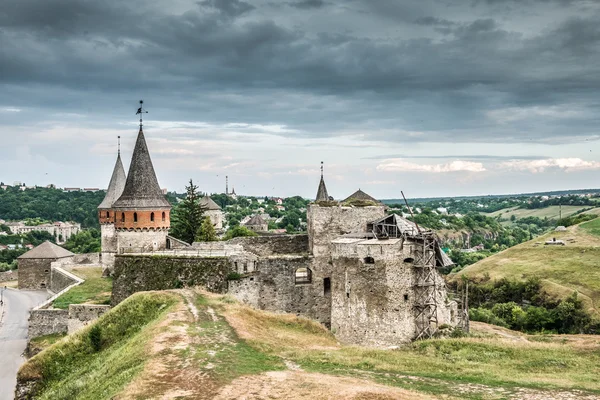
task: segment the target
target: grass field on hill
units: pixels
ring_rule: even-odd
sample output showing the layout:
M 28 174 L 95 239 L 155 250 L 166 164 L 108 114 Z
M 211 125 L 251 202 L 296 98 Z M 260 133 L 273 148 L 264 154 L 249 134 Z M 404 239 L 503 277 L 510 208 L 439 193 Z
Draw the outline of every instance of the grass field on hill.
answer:
M 525 279 L 532 276 L 536 276 L 542 279 L 543 288 L 550 294 L 558 298 L 565 298 L 575 290 L 579 292 L 579 298 L 584 301 L 586 308 L 600 318 L 600 218 L 582 224 L 568 227 L 566 232 L 551 232 L 545 235 L 498 253 L 467 267 L 457 274 L 481 278 L 487 275 L 493 279 L 507 278 L 518 279 Z M 566 246 L 544 246 L 544 242 L 553 238 L 565 241 Z
M 75 334 L 64 338 L 32 358 L 19 369 L 18 378 L 19 382 L 35 382 L 38 388 L 35 399 L 111 399 L 138 373 L 143 369 L 147 352 L 146 346 L 156 334 L 156 326 L 174 303 L 178 301 L 178 296 L 165 292 L 163 293 L 142 293 L 134 295 L 103 316 L 94 324 L 86 327 Z M 101 349 L 97 352 L 90 339 L 90 332 L 94 326 L 101 326 Z
M 473 323 L 474 336 L 464 338 L 424 340 L 391 350 L 375 349 L 340 344 L 332 334 L 316 322 L 287 314 L 277 314 L 254 310 L 227 297 L 188 289 L 136 294 L 73 337 L 63 339 L 27 362 L 19 371 L 19 382 L 29 379 L 37 381 L 42 389 L 35 398 L 105 399 L 190 398 L 226 400 L 235 398 L 306 399 L 448 399 L 592 399 L 600 395 L 600 337 L 581 335 L 531 336 L 484 324 Z M 98 352 L 90 344 L 90 333 L 97 325 L 107 341 Z
M 112 278 L 106 278 L 102 277 L 102 267 L 76 267 L 68 270 L 86 281 L 71 289 L 53 301 L 53 307 L 61 309 L 67 309 L 70 304 L 81 304 L 85 303 L 96 304 L 108 304 L 110 300 L 112 288 Z
M 518 219 L 528 217 L 537 217 L 542 219 L 546 218 L 551 219 L 559 219 L 559 214 L 564 218 L 570 216 L 585 208 L 590 208 L 590 206 L 562 206 L 562 214 L 559 206 L 549 206 L 549 207 L 534 209 L 521 209 L 517 207 L 507 208 L 496 211 L 492 213 L 480 213 L 490 217 L 496 217 L 500 215 L 504 219 L 510 219 L 513 214 Z M 595 208 L 584 213 L 596 214 L 596 215 L 600 214 L 600 208 Z

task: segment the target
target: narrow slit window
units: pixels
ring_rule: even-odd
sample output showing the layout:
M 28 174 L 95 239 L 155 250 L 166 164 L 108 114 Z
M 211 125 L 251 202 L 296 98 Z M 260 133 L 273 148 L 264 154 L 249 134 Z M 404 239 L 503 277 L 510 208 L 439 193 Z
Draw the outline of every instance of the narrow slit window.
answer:
M 331 290 L 331 280 L 328 276 L 326 279 L 325 277 L 323 281 L 324 291 L 324 295 L 326 295 L 330 294 Z
M 153 223 L 155 219 L 155 215 L 153 211 L 150 216 L 151 223 L 152 221 Z
M 164 212 L 162 212 L 162 222 L 165 222 L 166 218 L 166 213 Z
M 133 215 L 134 223 L 137 223 L 138 222 L 138 218 L 137 213 L 134 213 Z

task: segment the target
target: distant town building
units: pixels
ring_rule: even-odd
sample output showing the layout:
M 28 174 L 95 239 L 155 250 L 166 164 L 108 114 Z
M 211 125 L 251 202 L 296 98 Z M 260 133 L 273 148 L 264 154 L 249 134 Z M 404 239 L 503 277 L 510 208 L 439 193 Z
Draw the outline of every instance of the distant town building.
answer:
M 223 223 L 224 215 L 222 210 L 220 206 L 213 201 L 209 196 L 206 196 L 201 199 L 200 204 L 202 208 L 203 206 L 204 211 L 204 215 L 209 217 L 212 223 L 216 230 L 223 230 Z
M 259 215 L 255 215 L 247 222 L 246 222 L 245 226 L 249 229 L 255 232 L 267 232 L 268 230 L 268 223 Z
M 29 232 L 42 231 L 48 232 L 54 236 L 58 244 L 66 241 L 73 235 L 79 233 L 81 230 L 81 226 L 79 223 L 69 222 L 62 222 L 58 221 L 53 223 L 49 223 L 37 225 L 27 225 L 22 221 L 15 222 L 6 222 L 5 224 L 10 229 L 12 233 L 17 235 L 29 233 Z

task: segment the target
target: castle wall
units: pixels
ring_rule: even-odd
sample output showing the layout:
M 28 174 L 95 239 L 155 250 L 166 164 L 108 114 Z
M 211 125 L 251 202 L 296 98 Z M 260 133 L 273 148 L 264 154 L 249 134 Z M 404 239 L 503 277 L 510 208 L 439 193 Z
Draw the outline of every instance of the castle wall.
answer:
M 309 251 L 316 257 L 329 257 L 330 253 L 330 242 L 341 235 L 353 232 L 364 231 L 367 222 L 373 221 L 383 217 L 386 215 L 384 206 L 351 207 L 331 206 L 333 207 L 320 206 L 316 204 L 309 204 L 307 211 L 307 225 L 309 241 Z
M 395 345 L 407 342 L 413 338 L 415 330 L 414 321 L 413 269 L 411 263 L 403 263 L 404 259 L 412 256 L 403 245 L 401 239 L 391 239 L 379 244 L 377 240 L 335 244 L 333 255 L 333 274 L 339 278 L 332 285 L 332 328 L 340 340 L 350 343 L 377 347 Z M 369 264 L 364 261 L 367 256 L 374 258 L 374 264 Z M 375 242 L 371 245 L 364 245 L 365 242 Z
M 118 246 L 118 253 L 139 253 L 163 250 L 166 249 L 168 230 L 145 230 L 127 231 L 117 230 Z
M 116 253 L 117 251 L 118 241 L 116 232 L 114 224 L 101 224 L 101 243 L 102 253 Z
M 415 306 L 416 302 L 416 279 L 417 273 L 413 263 L 418 245 L 410 240 L 397 239 L 381 240 L 367 240 L 340 238 L 333 242 L 333 275 L 337 277 L 332 286 L 332 329 L 340 340 L 348 343 L 378 347 L 385 347 L 402 344 L 413 340 L 416 334 Z M 443 277 L 435 271 L 435 277 L 438 288 L 436 295 L 438 307 L 438 325 L 445 324 L 455 325 L 456 321 L 451 318 L 452 310 L 457 304 L 448 301 Z
M 28 333 L 28 338 L 31 339 L 41 336 L 58 333 L 62 333 L 66 334 L 68 330 L 68 324 L 69 312 L 68 310 L 54 309 L 35 309 L 30 311 Z
M 290 254 L 303 255 L 308 254 L 308 242 L 309 240 L 307 235 L 271 235 L 267 236 L 240 237 L 224 242 L 228 244 L 241 245 L 244 250 L 251 252 L 261 257 L 264 257 Z
M 111 307 L 107 305 L 81 304 L 69 304 L 67 326 L 68 334 L 71 334 L 84 327 L 98 318 L 111 309 Z
M 50 291 L 54 293 L 58 293 L 77 282 L 77 279 L 74 279 L 73 275 L 63 270 L 59 267 L 57 268 L 52 262 L 52 266 L 50 276 L 50 282 L 49 287 Z
M 112 305 L 116 305 L 132 294 L 140 291 L 157 290 L 163 290 L 200 285 L 213 292 L 224 293 L 227 289 L 227 277 L 231 271 L 231 265 L 227 257 L 209 257 L 162 255 L 116 255 L 115 262 L 112 297 L 111 301 Z
M 278 256 L 259 259 L 256 271 L 244 275 L 241 279 L 228 281 L 228 292 L 239 300 L 256 308 L 263 310 L 292 313 L 298 315 L 302 315 L 317 320 L 328 327 L 330 323 L 330 315 L 331 297 L 330 292 L 325 293 L 323 280 L 312 274 L 312 282 L 299 284 L 295 282 L 296 271 L 300 268 L 312 268 L 312 258 L 305 256 Z
M 50 279 L 51 263 L 57 259 L 18 259 L 18 265 L 19 277 L 18 286 L 19 290 L 39 290 L 48 288 L 50 284 Z

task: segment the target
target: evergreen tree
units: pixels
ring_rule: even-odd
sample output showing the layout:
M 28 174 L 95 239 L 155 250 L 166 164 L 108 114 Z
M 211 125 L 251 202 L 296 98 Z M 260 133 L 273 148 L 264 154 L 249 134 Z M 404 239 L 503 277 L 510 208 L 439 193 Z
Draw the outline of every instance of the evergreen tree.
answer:
M 186 186 L 186 198 L 174 209 L 170 231 L 170 235 L 188 243 L 194 242 L 202 224 L 204 210 L 200 204 L 201 198 L 196 185 L 194 185 L 192 179 L 189 180 L 189 186 Z
M 218 239 L 213 225 L 209 217 L 205 217 L 203 221 L 197 236 L 196 240 L 205 242 L 212 241 L 217 241 Z

